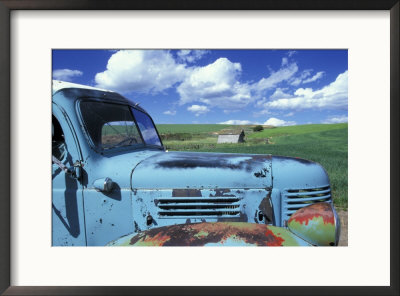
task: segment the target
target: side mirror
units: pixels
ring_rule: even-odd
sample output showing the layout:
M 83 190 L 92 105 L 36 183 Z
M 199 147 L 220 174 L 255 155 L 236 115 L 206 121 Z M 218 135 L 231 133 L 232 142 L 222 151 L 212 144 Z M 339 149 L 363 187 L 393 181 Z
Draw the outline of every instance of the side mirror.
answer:
M 76 161 L 71 167 L 67 167 L 58 159 L 53 155 L 52 158 L 53 163 L 55 164 L 63 171 L 68 175 L 73 178 L 79 180 L 82 178 L 83 173 L 82 171 L 83 165 L 81 161 Z

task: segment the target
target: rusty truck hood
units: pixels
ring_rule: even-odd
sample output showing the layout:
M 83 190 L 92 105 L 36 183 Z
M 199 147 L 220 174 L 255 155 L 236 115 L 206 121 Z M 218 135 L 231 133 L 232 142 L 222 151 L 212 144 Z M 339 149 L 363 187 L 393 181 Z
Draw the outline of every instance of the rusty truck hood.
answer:
M 141 189 L 162 189 L 169 188 L 196 189 L 237 188 L 269 188 L 272 186 L 271 165 L 271 155 L 238 154 L 218 153 L 182 152 L 162 152 L 147 158 L 140 162 L 132 171 L 131 186 L 132 190 Z
M 256 224 L 240 222 L 218 222 L 216 223 L 208 223 L 186 224 L 173 225 L 156 228 L 141 232 L 137 234 L 135 233 L 127 235 L 109 243 L 108 246 L 309 246 L 310 244 L 295 235 L 285 228 Z

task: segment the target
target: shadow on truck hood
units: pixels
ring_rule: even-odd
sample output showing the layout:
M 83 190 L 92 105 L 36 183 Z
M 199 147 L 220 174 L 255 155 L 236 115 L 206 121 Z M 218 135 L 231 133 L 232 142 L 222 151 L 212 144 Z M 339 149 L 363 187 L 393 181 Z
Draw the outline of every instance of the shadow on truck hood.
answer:
M 271 165 L 271 155 L 238 154 L 218 153 L 180 152 L 164 152 L 152 156 L 139 163 L 132 171 L 131 185 L 132 189 L 178 188 L 264 188 L 272 186 Z

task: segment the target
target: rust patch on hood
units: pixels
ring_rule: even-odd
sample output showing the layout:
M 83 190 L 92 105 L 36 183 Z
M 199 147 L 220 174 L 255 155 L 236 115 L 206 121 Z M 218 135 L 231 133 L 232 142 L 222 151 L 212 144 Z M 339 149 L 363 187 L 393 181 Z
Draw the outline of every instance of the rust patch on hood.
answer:
M 308 225 L 309 221 L 316 217 L 322 217 L 324 222 L 324 224 L 333 224 L 335 223 L 334 212 L 332 211 L 332 207 L 330 203 L 324 202 L 320 202 L 300 209 L 292 215 L 288 221 L 288 223 L 289 223 L 294 220 L 302 224 Z
M 161 229 L 150 229 L 135 236 L 130 240 L 129 244 L 161 246 L 203 246 L 211 243 L 219 243 L 224 244 L 225 242 L 229 245 L 228 239 L 250 245 L 269 246 L 282 246 L 285 240 L 282 235 L 265 225 L 245 223 L 220 223 L 203 223 L 166 226 Z

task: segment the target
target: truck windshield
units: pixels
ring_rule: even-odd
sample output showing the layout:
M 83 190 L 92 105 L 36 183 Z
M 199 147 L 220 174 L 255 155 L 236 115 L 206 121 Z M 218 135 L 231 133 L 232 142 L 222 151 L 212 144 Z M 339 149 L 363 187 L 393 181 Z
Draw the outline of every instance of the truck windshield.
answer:
M 153 145 L 161 146 L 161 142 L 158 136 L 157 132 L 151 119 L 148 115 L 131 107 L 124 105 L 109 103 L 94 101 L 82 101 L 80 104 L 81 115 L 87 132 L 94 146 L 99 150 L 108 150 L 119 147 Z
M 160 140 L 153 123 L 150 117 L 146 114 L 134 108 L 131 108 L 131 109 L 133 113 L 143 137 L 144 141 L 148 144 L 161 146 L 161 144 Z

